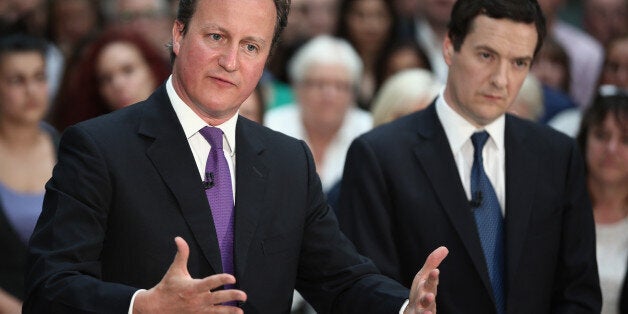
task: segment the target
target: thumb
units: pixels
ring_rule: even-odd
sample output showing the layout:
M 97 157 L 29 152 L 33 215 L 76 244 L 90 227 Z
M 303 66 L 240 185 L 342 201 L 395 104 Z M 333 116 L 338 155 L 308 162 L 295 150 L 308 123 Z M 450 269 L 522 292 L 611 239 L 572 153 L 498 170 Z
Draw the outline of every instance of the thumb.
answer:
M 189 276 L 189 271 L 188 273 L 187 265 L 189 254 L 189 247 L 186 241 L 181 237 L 177 236 L 175 239 L 175 243 L 177 247 L 177 252 L 174 258 L 173 262 L 170 267 L 169 272 L 173 271 L 177 273 L 183 274 Z

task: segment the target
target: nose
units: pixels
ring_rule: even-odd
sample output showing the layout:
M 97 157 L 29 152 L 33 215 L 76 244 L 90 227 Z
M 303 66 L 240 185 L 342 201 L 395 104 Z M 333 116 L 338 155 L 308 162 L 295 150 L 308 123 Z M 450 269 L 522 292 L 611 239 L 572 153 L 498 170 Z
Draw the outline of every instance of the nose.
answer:
M 235 44 L 234 47 L 226 47 L 220 57 L 218 61 L 220 66 L 228 72 L 232 72 L 237 70 L 239 66 L 238 55 L 238 48 Z
M 498 88 L 502 88 L 506 86 L 508 81 L 508 63 L 506 62 L 501 62 L 496 64 L 491 77 L 491 84 Z

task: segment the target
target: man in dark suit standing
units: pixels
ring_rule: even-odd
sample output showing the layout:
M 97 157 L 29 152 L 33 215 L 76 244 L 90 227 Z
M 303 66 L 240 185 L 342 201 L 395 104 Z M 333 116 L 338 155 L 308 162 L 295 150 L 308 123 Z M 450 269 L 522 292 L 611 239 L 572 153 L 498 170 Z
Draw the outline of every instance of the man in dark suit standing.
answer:
M 373 130 L 356 139 L 348 152 L 340 195 L 338 214 L 341 229 L 356 245 L 359 252 L 371 258 L 382 272 L 409 286 L 413 277 L 412 271 L 434 247 L 446 245 L 451 254 L 442 265 L 437 306 L 440 313 L 600 313 L 601 299 L 595 254 L 595 235 L 591 209 L 585 185 L 583 162 L 574 141 L 541 125 L 527 122 L 504 113 L 517 95 L 545 35 L 544 19 L 536 0 L 458 0 L 453 9 L 448 35 L 443 43 L 443 53 L 449 69 L 446 87 L 430 107 Z
M 339 230 L 334 214 L 326 204 L 310 151 L 304 143 L 263 127 L 238 115 L 239 106 L 255 88 L 272 47 L 286 23 L 289 0 L 180 0 L 177 20 L 173 24 L 173 75 L 145 101 L 107 115 L 68 128 L 61 139 L 58 163 L 48 184 L 43 211 L 30 242 L 30 257 L 24 313 L 215 313 L 288 313 L 295 287 L 321 313 L 394 313 L 403 308 L 406 313 L 433 313 L 439 274 L 438 266 L 447 253 L 446 247 L 437 249 L 417 275 L 411 290 L 380 274 L 372 262 L 361 256 Z

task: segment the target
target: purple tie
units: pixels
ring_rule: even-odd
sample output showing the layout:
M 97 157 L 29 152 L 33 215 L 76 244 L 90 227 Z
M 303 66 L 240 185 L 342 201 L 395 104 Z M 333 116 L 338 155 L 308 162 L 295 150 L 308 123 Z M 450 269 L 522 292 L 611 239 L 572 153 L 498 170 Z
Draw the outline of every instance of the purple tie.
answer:
M 234 274 L 233 259 L 233 232 L 234 218 L 233 211 L 234 207 L 231 178 L 230 171 L 223 150 L 223 133 L 219 128 L 211 127 L 205 127 L 199 131 L 211 146 L 206 165 L 206 188 L 205 192 L 211 209 L 220 249 L 223 273 Z

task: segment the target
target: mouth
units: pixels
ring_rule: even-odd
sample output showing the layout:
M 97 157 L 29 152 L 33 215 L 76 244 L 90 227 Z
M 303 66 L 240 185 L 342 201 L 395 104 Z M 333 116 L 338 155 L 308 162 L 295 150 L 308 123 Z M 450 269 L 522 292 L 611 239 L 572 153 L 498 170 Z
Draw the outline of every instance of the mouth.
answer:
M 214 81 L 220 85 L 227 86 L 236 86 L 236 84 L 230 80 L 223 78 L 215 76 L 211 76 L 210 78 Z

